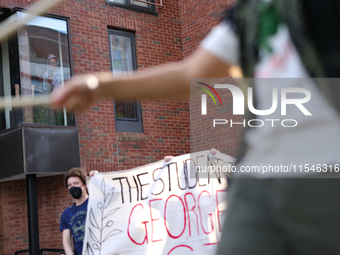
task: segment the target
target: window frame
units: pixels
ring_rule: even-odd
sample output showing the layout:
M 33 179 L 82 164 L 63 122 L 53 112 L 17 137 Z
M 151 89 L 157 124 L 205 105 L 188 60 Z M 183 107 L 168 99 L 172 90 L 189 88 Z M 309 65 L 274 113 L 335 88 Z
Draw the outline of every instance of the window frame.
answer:
M 113 99 L 113 106 L 114 110 L 115 124 L 116 132 L 123 132 L 140 133 L 144 133 L 143 126 L 141 106 L 140 101 L 135 99 L 135 108 L 136 118 L 122 118 L 116 117 L 116 108 L 115 99 Z M 132 62 L 133 70 L 137 70 L 137 60 L 136 53 L 135 36 L 134 32 L 125 31 L 109 28 L 108 31 L 109 50 L 110 58 L 110 67 L 112 72 L 113 68 L 112 64 L 113 64 L 111 48 L 111 41 L 110 36 L 113 35 L 121 36 L 130 38 L 131 42 L 131 50 Z
M 2 46 L 0 42 L 0 79 L 0 96 L 3 97 L 4 97 L 4 89 L 3 72 L 2 55 Z M 0 111 L 0 133 L 5 130 L 6 130 L 6 124 L 5 111 Z
M 126 4 L 116 3 L 118 2 L 113 2 L 109 0 L 105 0 L 106 5 L 110 6 L 115 7 L 121 8 L 133 11 L 148 14 L 158 16 L 158 13 L 156 12 L 156 8 L 154 5 L 150 5 L 150 7 L 144 7 L 140 6 L 130 3 L 130 0 L 126 0 Z M 152 3 L 156 2 L 154 0 L 150 0 L 151 4 Z
M 70 64 L 70 77 L 74 76 L 74 72 L 73 53 L 73 49 L 71 38 L 71 30 L 70 17 L 59 15 L 48 13 L 43 13 L 39 15 L 39 16 L 57 19 L 61 20 L 66 21 L 68 33 L 69 54 Z M 0 15 L 4 17 L 0 20 L 1 21 L 2 21 L 13 14 L 18 11 L 21 12 L 27 12 L 27 9 L 20 7 L 14 7 L 11 11 L 4 13 L 7 15 Z
M 68 50 L 70 69 L 70 77 L 71 79 L 74 75 L 73 49 L 71 37 L 71 30 L 70 17 L 59 15 L 48 13 L 43 13 L 38 16 L 62 20 L 66 22 L 67 29 L 68 33 L 67 34 Z M 77 115 L 74 111 L 73 113 L 74 117 L 74 125 L 66 125 L 68 126 L 60 125 L 47 124 L 33 123 L 24 123 L 26 122 L 21 123 L 17 126 L 14 126 L 7 129 L 0 129 L 0 133 L 4 133 L 20 127 L 38 127 L 58 129 L 77 129 L 78 127 L 78 122 Z M 23 12 L 27 13 L 28 11 L 27 9 L 20 7 L 13 7 L 15 8 L 9 9 L 7 11 L 0 15 L 0 21 L 3 21 L 17 12 Z M 1 62 L 2 60 L 3 55 L 1 56 Z

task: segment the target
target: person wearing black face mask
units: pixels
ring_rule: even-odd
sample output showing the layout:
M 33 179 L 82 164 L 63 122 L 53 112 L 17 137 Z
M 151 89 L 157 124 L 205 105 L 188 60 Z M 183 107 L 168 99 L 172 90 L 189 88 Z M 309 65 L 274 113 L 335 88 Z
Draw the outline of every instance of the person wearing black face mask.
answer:
M 60 225 L 60 229 L 63 233 L 63 245 L 66 255 L 81 255 L 83 247 L 83 242 L 85 231 L 86 213 L 87 215 L 88 196 L 86 184 L 86 172 L 79 168 L 73 168 L 67 172 L 64 177 L 65 183 L 66 188 L 68 188 L 69 192 L 74 199 L 75 203 L 71 206 L 65 209 L 61 217 Z M 73 237 L 74 254 L 73 252 L 71 242 L 71 234 Z M 93 176 L 97 171 L 91 171 L 89 176 Z

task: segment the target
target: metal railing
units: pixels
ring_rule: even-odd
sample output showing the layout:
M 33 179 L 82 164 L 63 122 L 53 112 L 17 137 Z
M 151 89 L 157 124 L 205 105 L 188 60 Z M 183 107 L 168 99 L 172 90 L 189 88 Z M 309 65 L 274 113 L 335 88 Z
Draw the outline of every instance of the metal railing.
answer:
M 44 252 L 58 252 L 60 254 L 65 254 L 65 251 L 62 249 L 46 248 L 41 248 L 39 251 L 39 255 L 43 255 Z M 15 252 L 15 255 L 18 255 L 22 253 L 26 253 L 29 252 L 29 249 L 22 249 L 24 250 L 19 250 Z
M 15 252 L 15 255 L 17 255 L 21 253 L 29 252 L 29 249 L 22 249 L 24 250 L 19 250 Z
M 39 255 L 43 255 L 43 252 L 59 252 L 61 254 L 65 254 L 65 251 L 62 249 L 45 248 L 44 248 L 41 248 L 39 251 Z

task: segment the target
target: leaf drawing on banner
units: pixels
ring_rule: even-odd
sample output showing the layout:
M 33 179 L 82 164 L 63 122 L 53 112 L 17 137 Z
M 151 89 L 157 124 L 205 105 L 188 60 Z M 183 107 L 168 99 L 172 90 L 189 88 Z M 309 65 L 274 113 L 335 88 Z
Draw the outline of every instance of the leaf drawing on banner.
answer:
M 93 227 L 96 227 L 94 228 L 99 229 L 99 226 L 95 218 L 92 208 L 91 207 L 90 214 L 90 221 Z
M 90 235 L 91 239 L 97 243 L 99 243 L 100 242 L 94 234 L 91 229 L 89 229 L 90 233 Z
M 105 196 L 105 183 L 104 179 L 102 179 L 101 186 L 101 190 L 104 196 Z
M 100 215 L 100 220 L 97 220 L 92 208 L 90 210 L 90 221 L 91 225 L 89 228 L 89 234 L 91 239 L 93 240 L 92 245 L 93 249 L 92 250 L 91 245 L 88 241 L 87 244 L 87 251 L 89 255 L 95 255 L 93 250 L 98 250 L 98 255 L 100 255 L 102 248 L 102 244 L 106 241 L 111 237 L 120 233 L 122 233 L 122 230 L 118 229 L 111 230 L 103 239 L 104 232 L 103 232 L 105 228 L 111 228 L 114 224 L 113 220 L 106 219 L 115 213 L 120 207 L 113 209 L 106 213 L 105 210 L 110 204 L 113 198 L 114 192 L 114 187 L 110 189 L 108 193 L 106 193 L 105 186 L 105 181 L 106 180 L 102 179 L 101 184 L 101 191 L 103 195 L 103 201 L 97 203 L 97 207 L 100 211 L 101 217 Z M 92 231 L 91 226 L 98 230 L 98 231 Z M 95 235 L 99 233 L 99 235 Z
M 112 236 L 113 236 L 122 232 L 122 231 L 118 229 L 114 229 L 116 230 L 112 230 L 104 239 L 103 242 L 104 242 Z
M 119 209 L 121 208 L 119 207 L 117 208 L 115 208 L 105 215 L 103 219 L 105 219 L 114 213 Z
M 87 242 L 86 246 L 87 248 L 87 253 L 90 255 L 94 255 L 94 253 L 89 243 Z
M 104 200 L 104 209 L 107 208 L 111 201 L 113 197 L 114 192 L 114 188 L 113 187 L 105 197 Z

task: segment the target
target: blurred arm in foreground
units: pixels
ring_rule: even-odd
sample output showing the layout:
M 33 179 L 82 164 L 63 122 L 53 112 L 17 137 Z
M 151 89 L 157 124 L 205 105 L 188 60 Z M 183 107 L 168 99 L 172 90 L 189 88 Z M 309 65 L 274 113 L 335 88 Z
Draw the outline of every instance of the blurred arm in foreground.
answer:
M 180 62 L 158 67 L 154 69 L 140 72 L 135 72 L 131 75 L 119 76 L 113 76 L 111 72 L 99 73 L 87 75 L 80 77 L 75 77 L 65 84 L 65 88 L 56 90 L 52 95 L 52 105 L 59 108 L 65 105 L 68 110 L 75 110 L 79 111 L 91 104 L 97 99 L 103 97 L 132 98 L 146 99 L 165 98 L 188 96 L 190 92 L 190 78 L 205 78 L 216 77 L 225 73 L 229 69 L 230 65 L 220 59 L 202 48 L 199 48 L 192 56 L 185 60 Z

